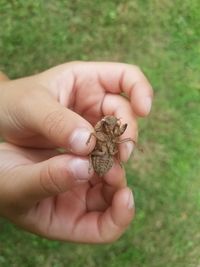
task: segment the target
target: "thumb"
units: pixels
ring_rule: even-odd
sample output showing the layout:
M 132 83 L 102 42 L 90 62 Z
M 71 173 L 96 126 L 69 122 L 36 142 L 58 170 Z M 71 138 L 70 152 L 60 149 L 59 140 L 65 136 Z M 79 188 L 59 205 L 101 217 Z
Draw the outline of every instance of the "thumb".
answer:
M 30 128 L 46 137 L 49 140 L 55 145 L 61 147 L 69 149 L 73 153 L 79 155 L 88 155 L 92 150 L 94 148 L 95 142 L 94 138 L 91 138 L 91 142 L 87 145 L 86 143 L 90 135 L 94 130 L 91 124 L 86 120 L 78 114 L 67 108 L 58 103 L 48 92 L 41 90 L 37 90 L 37 97 L 30 97 L 25 105 L 26 114 L 26 125 Z
M 55 157 L 39 163 L 17 167 L 17 171 L 15 168 L 15 193 L 19 203 L 21 203 L 26 208 L 31 206 L 35 204 L 39 201 L 45 198 L 57 195 L 65 192 L 73 187 L 77 186 L 83 183 L 87 183 L 90 178 L 92 177 L 93 173 L 89 171 L 89 160 L 85 158 L 81 157 L 77 157 L 69 155 L 60 155 Z

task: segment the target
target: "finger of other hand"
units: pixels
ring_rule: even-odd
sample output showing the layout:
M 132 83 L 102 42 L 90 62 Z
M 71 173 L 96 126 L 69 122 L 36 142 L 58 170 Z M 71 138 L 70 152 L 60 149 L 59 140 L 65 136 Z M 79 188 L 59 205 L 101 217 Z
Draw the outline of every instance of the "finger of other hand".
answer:
M 141 70 L 136 66 L 127 64 L 119 63 L 111 63 L 103 62 L 98 64 L 97 68 L 99 76 L 99 80 L 104 89 L 108 92 L 116 94 L 116 93 L 120 93 L 124 92 L 129 98 L 131 102 L 132 108 L 136 115 L 140 116 L 144 116 L 148 115 L 151 109 L 151 105 L 153 96 L 153 92 L 152 87 L 147 79 Z
M 76 221 L 76 225 L 74 225 L 73 234 L 73 241 L 79 242 L 90 243 L 109 243 L 114 241 L 120 237 L 127 228 L 131 222 L 133 218 L 134 214 L 134 204 L 133 197 L 132 193 L 130 189 L 126 187 L 117 191 L 113 198 L 111 206 L 104 212 L 90 212 L 85 215 L 81 217 Z M 61 237 L 64 239 L 64 236 Z
M 90 178 L 92 177 L 93 173 L 88 171 L 89 167 L 89 163 L 88 159 L 69 155 L 59 155 L 42 162 L 38 163 L 15 167 L 12 171 L 13 171 L 14 180 L 12 184 L 13 185 L 9 185 L 9 190 L 13 198 L 25 208 L 30 207 L 43 199 L 63 193 L 70 189 L 83 183 L 87 183 Z
M 121 137 L 120 138 L 121 141 L 125 139 L 131 139 L 134 141 L 129 141 L 122 143 L 119 145 L 120 151 L 120 159 L 125 162 L 128 160 L 134 148 L 135 143 L 137 142 L 138 132 L 136 116 L 131 108 L 130 104 L 128 100 L 121 96 L 109 94 L 105 96 L 104 101 L 102 106 L 102 110 L 105 115 L 113 115 L 120 119 L 121 124 L 123 124 L 127 123 L 127 127 L 125 131 Z

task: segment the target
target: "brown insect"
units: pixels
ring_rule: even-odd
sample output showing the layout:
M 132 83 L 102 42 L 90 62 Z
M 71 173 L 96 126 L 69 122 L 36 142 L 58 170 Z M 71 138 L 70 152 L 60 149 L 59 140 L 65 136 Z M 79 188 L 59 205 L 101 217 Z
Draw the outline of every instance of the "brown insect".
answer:
M 105 116 L 103 119 L 98 122 L 97 123 L 94 128 L 95 132 L 90 134 L 90 135 L 87 141 L 87 145 L 90 141 L 93 135 L 96 139 L 96 144 L 94 150 L 91 152 L 90 157 L 90 163 L 94 169 L 98 176 L 102 176 L 106 174 L 113 165 L 114 163 L 114 157 L 117 156 L 119 160 L 119 151 L 118 144 L 123 143 L 129 141 L 135 142 L 134 140 L 130 138 L 126 138 L 122 140 L 119 140 L 119 138 L 125 131 L 127 127 L 127 124 L 121 124 L 120 120 L 114 116 Z M 91 168 L 91 166 L 90 167 L 89 171 Z

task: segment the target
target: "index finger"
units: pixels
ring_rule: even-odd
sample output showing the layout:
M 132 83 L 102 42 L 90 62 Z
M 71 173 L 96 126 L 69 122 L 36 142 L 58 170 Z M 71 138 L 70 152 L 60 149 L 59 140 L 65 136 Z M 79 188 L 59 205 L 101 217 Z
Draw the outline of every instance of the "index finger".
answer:
M 103 62 L 98 64 L 98 70 L 99 80 L 103 88 L 108 92 L 115 94 L 124 93 L 129 99 L 131 103 L 132 108 L 135 114 L 139 116 L 145 116 L 149 114 L 151 107 L 153 95 L 153 90 L 151 85 L 148 80 L 143 73 L 137 66 L 121 63 L 109 63 Z

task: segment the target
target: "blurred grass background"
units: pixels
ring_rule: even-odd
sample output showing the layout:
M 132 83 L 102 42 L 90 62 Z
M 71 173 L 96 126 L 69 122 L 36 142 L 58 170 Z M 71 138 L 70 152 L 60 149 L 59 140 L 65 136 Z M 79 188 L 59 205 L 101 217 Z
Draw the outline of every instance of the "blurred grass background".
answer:
M 139 65 L 151 82 L 155 91 L 155 100 L 151 115 L 148 119 L 140 120 L 140 143 L 144 149 L 144 153 L 136 152 L 127 166 L 128 184 L 134 189 L 137 211 L 135 220 L 124 236 L 117 243 L 106 245 L 89 245 L 71 244 L 54 241 L 49 241 L 22 231 L 0 218 L 0 266 L 5 267 L 13 266 L 32 267 L 36 266 L 53 267 L 73 266 L 102 267 L 200 267 L 200 109 L 200 0 L 171 1 L 167 0 L 129 0 L 125 1 L 111 0 L 106 1 L 94 0 L 53 1 L 31 0 L 0 0 L 0 69 L 4 71 L 12 78 L 20 77 L 33 74 L 66 61 L 77 60 L 103 60 L 120 61 Z

